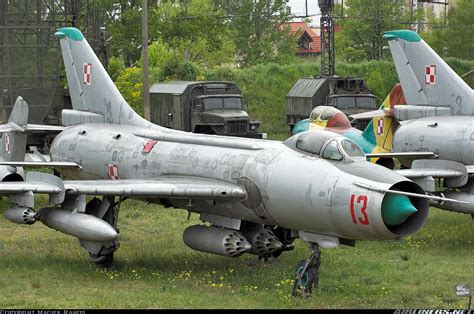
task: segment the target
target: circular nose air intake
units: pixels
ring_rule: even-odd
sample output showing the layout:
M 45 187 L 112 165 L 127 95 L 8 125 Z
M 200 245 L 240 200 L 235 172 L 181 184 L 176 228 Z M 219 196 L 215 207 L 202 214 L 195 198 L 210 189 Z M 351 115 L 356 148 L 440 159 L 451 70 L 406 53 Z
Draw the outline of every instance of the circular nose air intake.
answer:
M 404 195 L 394 194 L 387 193 L 387 194 L 384 198 L 382 205 L 382 216 L 384 223 L 388 226 L 395 226 L 404 222 L 409 217 L 417 212 L 417 208 L 413 205 L 408 197 Z
M 427 217 L 429 208 L 429 204 L 427 199 L 413 196 L 408 196 L 399 194 L 395 194 L 387 192 L 382 202 L 382 218 L 387 228 L 394 234 L 400 237 L 412 234 L 419 230 L 423 225 Z M 422 195 L 426 194 L 424 190 L 414 182 L 408 181 L 402 181 L 393 185 L 390 190 L 414 193 Z

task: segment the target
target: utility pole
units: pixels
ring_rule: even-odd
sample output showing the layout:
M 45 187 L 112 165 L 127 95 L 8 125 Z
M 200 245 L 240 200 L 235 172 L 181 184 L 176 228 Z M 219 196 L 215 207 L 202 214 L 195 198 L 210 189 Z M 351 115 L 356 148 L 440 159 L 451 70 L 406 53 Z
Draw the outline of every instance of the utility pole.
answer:
M 374 39 L 376 47 L 373 47 L 377 49 L 375 56 L 375 60 L 379 60 L 383 58 L 383 42 L 381 38 L 382 38 L 382 22 L 383 16 L 382 18 L 383 13 L 382 10 L 384 3 L 383 5 L 383 0 L 379 0 L 378 3 L 377 19 L 377 23 L 376 30 L 377 38 Z
M 147 0 L 142 0 L 142 36 L 143 58 L 143 89 L 144 111 L 144 115 L 146 120 L 150 121 L 151 117 L 150 105 L 149 88 L 148 62 L 148 34 L 147 11 Z
M 318 0 L 319 5 L 321 13 L 320 24 L 321 32 L 320 36 L 321 40 L 321 60 L 320 77 L 329 77 L 334 76 L 335 72 L 334 42 L 334 21 L 332 15 L 333 14 L 334 0 Z

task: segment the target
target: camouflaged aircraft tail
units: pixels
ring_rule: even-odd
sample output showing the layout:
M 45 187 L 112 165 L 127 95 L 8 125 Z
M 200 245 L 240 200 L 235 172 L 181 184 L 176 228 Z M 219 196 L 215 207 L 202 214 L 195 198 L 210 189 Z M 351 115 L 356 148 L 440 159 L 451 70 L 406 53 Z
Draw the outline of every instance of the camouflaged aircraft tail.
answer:
M 94 52 L 83 35 L 78 29 L 71 27 L 57 29 L 55 36 L 59 38 L 72 102 L 73 110 L 70 116 L 81 116 L 80 123 L 102 122 L 102 123 L 135 125 L 142 127 L 150 127 L 154 125 L 137 114 L 127 103 L 117 88 Z M 88 114 L 95 119 L 89 118 Z
M 407 30 L 397 30 L 384 32 L 384 37 L 388 41 L 400 82 L 401 82 L 405 96 L 408 105 L 443 107 L 450 108 L 453 115 L 474 115 L 474 95 L 473 91 L 453 69 L 415 32 Z
M 397 83 L 392 89 L 385 99 L 379 110 L 378 109 L 379 114 L 373 116 L 371 121 L 363 132 L 362 136 L 376 148 L 371 153 L 379 153 L 392 150 L 393 134 L 398 127 L 398 123 L 393 116 L 393 110 L 395 105 L 405 105 L 406 103 L 401 85 Z

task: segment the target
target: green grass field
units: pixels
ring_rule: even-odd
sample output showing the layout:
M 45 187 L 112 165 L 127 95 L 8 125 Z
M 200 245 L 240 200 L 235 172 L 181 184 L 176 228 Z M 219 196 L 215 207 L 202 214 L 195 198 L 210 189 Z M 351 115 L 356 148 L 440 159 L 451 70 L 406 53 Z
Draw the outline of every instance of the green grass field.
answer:
M 415 235 L 398 241 L 378 242 L 358 242 L 355 248 L 347 247 L 323 250 L 319 287 L 310 298 L 295 298 L 290 295 L 295 264 L 309 254 L 308 244 L 298 241 L 294 251 L 285 253 L 272 264 L 253 263 L 257 257 L 248 255 L 233 259 L 197 252 L 186 247 L 182 241 L 182 232 L 189 224 L 200 223 L 196 214 L 187 222 L 187 212 L 128 200 L 122 207 L 119 224 L 121 247 L 116 254 L 116 271 L 99 270 L 89 263 L 88 256 L 76 239 L 50 229 L 39 223 L 32 226 L 18 225 L 9 222 L 2 215 L 9 205 L 5 199 L 0 204 L 0 231 L 2 235 L 0 242 L 0 308 L 302 308 L 466 308 L 468 299 L 456 297 L 453 285 L 463 283 L 474 285 L 474 223 L 470 216 L 432 209 L 425 227 Z M 45 202 L 46 198 L 40 198 L 38 203 Z

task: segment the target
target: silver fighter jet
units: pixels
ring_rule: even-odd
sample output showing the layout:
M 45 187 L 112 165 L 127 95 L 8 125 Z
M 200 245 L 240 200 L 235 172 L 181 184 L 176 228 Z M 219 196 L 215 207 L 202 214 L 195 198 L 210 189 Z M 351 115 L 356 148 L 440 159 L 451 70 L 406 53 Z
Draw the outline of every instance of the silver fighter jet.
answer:
M 403 165 L 412 168 L 399 171 L 399 173 L 409 177 L 429 191 L 435 191 L 434 178 L 444 178 L 445 189 L 444 196 L 464 201 L 464 203 L 447 202 L 434 205 L 444 209 L 471 214 L 474 219 L 474 181 L 471 176 L 474 172 L 474 92 L 418 34 L 412 31 L 404 30 L 386 32 L 384 36 L 388 41 L 396 68 L 407 104 L 403 106 L 395 106 L 393 114 L 400 124 L 393 137 L 393 152 L 397 153 L 410 152 L 434 152 L 441 160 L 418 160 L 413 162 L 409 159 L 399 158 Z
M 5 161 L 1 167 L 42 166 L 49 164 L 60 171 L 64 179 L 46 173 L 28 172 L 24 182 L 0 182 L 0 193 L 8 195 L 13 205 L 4 215 L 13 222 L 29 224 L 39 221 L 52 228 L 77 238 L 96 264 L 112 266 L 114 252 L 118 247 L 117 219 L 121 202 L 130 197 L 199 214 L 204 224 L 191 226 L 184 231 L 183 240 L 191 249 L 232 257 L 248 253 L 264 258 L 275 257 L 285 251 L 293 249 L 293 241 L 298 238 L 311 243 L 312 252 L 309 258 L 301 263 L 297 271 L 294 290 L 309 293 L 316 281 L 321 248 L 335 247 L 341 244 L 354 245 L 355 240 L 388 240 L 412 234 L 422 227 L 428 212 L 428 200 L 450 201 L 446 198 L 427 195 L 419 185 L 383 167 L 366 162 L 362 150 L 351 141 L 331 132 L 302 132 L 283 142 L 187 133 L 168 129 L 150 123 L 134 112 L 121 95 L 80 31 L 74 28 L 63 28 L 55 32 L 60 41 L 73 106 L 73 110 L 62 110 L 62 120 L 65 128 L 52 142 L 50 161 Z M 34 210 L 34 193 L 48 193 L 51 207 Z M 87 203 L 87 195 L 98 196 Z

